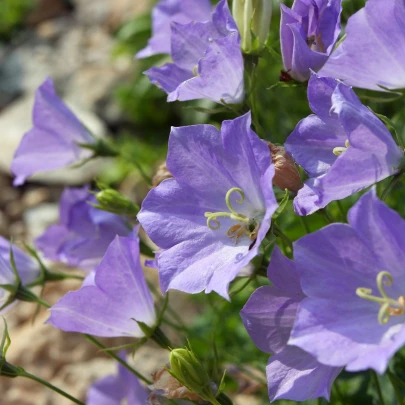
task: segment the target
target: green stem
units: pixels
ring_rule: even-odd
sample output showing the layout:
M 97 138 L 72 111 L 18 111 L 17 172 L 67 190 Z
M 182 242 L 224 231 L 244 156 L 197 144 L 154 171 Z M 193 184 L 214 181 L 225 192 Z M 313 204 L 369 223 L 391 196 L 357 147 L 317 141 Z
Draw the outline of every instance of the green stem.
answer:
M 299 216 L 300 220 L 301 223 L 306 233 L 307 234 L 311 233 L 308 225 L 306 220 L 303 216 Z
M 85 405 L 85 403 L 73 397 L 64 391 L 60 389 L 46 381 L 36 376 L 24 371 L 25 372 L 21 372 L 20 376 L 25 377 L 41 384 L 70 400 L 74 403 L 78 404 L 79 405 Z
M 344 211 L 343 207 L 340 201 L 338 199 L 336 202 L 339 210 L 342 217 L 342 222 L 346 222 L 346 215 Z
M 327 208 L 323 208 L 318 211 L 319 215 L 320 214 L 325 218 L 329 225 L 330 224 L 334 222 L 333 220 L 328 213 L 326 209 Z
M 377 374 L 374 370 L 371 370 L 371 373 L 375 383 L 376 389 L 379 399 L 381 405 L 385 405 L 384 397 L 383 397 L 379 380 Z
M 149 380 L 133 368 L 112 351 L 108 350 L 102 343 L 92 336 L 87 334 L 83 335 L 90 341 L 100 348 L 112 358 L 114 359 L 136 376 L 147 384 L 149 385 L 153 382 Z
M 293 244 L 291 240 L 284 234 L 277 224 L 274 223 L 273 230 L 275 236 L 280 237 L 283 241 L 287 243 L 287 244 L 292 251 L 293 247 Z
M 399 405 L 403 404 L 403 400 L 400 389 L 399 388 L 396 379 L 396 377 L 388 368 L 387 373 L 387 374 L 391 383 L 391 384 L 393 387 L 398 404 Z
M 381 195 L 381 200 L 384 201 L 390 192 L 396 184 L 400 181 L 403 174 L 402 172 L 401 172 L 397 174 L 392 178 L 387 186 Z

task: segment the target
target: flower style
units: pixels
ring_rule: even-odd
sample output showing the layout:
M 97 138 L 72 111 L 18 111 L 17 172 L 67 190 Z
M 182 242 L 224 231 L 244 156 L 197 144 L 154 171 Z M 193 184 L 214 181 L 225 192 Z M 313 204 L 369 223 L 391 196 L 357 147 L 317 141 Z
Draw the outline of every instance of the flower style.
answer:
M 171 23 L 171 55 L 174 63 L 168 63 L 161 67 L 154 67 L 145 72 L 151 81 L 167 93 L 169 102 L 178 100 L 183 101 L 202 98 L 206 98 L 219 103 L 237 104 L 244 100 L 244 69 L 242 53 L 240 47 L 240 37 L 235 23 L 230 13 L 226 0 L 220 0 L 212 15 L 212 21 L 202 22 L 192 22 L 187 24 Z
M 197 21 L 201 22 L 210 20 L 211 10 L 211 5 L 209 0 L 161 0 L 155 7 L 152 12 L 152 28 L 153 34 L 146 47 L 137 53 L 136 58 L 145 58 L 157 54 L 170 54 L 171 50 L 171 45 L 170 41 L 171 33 L 171 22 L 185 24 L 193 21 Z
M 137 322 L 141 322 L 152 328 L 156 321 L 156 315 L 153 300 L 145 279 L 140 262 L 139 238 L 135 235 L 127 237 L 116 237 L 111 243 L 104 257 L 95 271 L 95 276 L 93 280 L 87 279 L 86 285 L 76 291 L 68 293 L 57 302 L 51 309 L 51 316 L 47 322 L 60 329 L 67 331 L 85 333 L 103 337 L 115 337 L 126 336 L 140 338 L 146 335 Z
M 0 238 L 0 285 L 17 285 L 17 279 L 10 262 L 10 248 L 12 248 L 15 263 L 18 274 L 21 280 L 21 284 L 24 286 L 29 284 L 40 277 L 40 269 L 38 264 L 29 256 L 17 247 L 14 245 L 11 246 L 9 241 L 1 237 Z M 0 288 L 0 314 L 3 314 L 9 310 L 17 301 L 10 302 L 11 295 L 5 288 Z
M 305 81 L 309 79 L 310 75 L 310 70 L 317 71 L 326 63 L 334 47 L 340 32 L 340 16 L 342 8 L 341 5 L 342 0 L 295 0 L 291 9 L 281 3 L 281 19 L 280 28 L 281 48 L 284 66 L 286 71 L 290 76 L 299 81 Z
M 138 219 L 151 239 L 162 249 L 156 257 L 162 291 L 177 289 L 188 293 L 209 292 L 214 291 L 228 299 L 228 285 L 245 266 L 258 254 L 260 245 L 270 227 L 271 217 L 277 206 L 272 187 L 274 169 L 268 147 L 250 128 L 251 119 L 249 113 L 234 120 L 224 121 L 220 133 L 214 126 L 206 125 L 173 128 L 170 135 L 167 168 L 174 177 L 166 180 L 150 191 L 143 203 Z
M 405 3 L 401 0 L 382 1 L 378 0 L 367 0 L 365 7 L 349 18 L 346 30 L 347 37 L 331 56 L 325 65 L 318 73 L 322 76 L 328 76 L 344 80 L 347 84 L 357 87 L 380 91 L 384 91 L 384 87 L 391 89 L 405 89 Z
M 71 266 L 77 266 L 89 270 L 93 269 L 100 261 L 109 245 L 116 235 L 124 236 L 128 235 L 130 231 L 125 222 L 120 216 L 97 209 L 89 204 L 98 202 L 90 193 L 87 186 L 80 188 L 66 188 L 62 195 L 60 205 L 60 224 L 52 225 L 47 229 L 43 235 L 36 239 L 35 243 L 37 248 L 42 251 L 47 258 L 51 260 L 63 262 Z
M 349 224 L 333 224 L 301 239 L 294 244 L 294 252 L 303 290 L 307 297 L 301 303 L 289 342 L 307 351 L 324 364 L 332 366 L 345 366 L 347 371 L 358 371 L 370 368 L 382 374 L 386 369 L 389 361 L 396 351 L 405 344 L 405 271 L 404 267 L 405 253 L 405 221 L 376 197 L 375 187 L 363 196 L 349 212 Z
M 241 317 L 250 336 L 259 349 L 265 352 L 274 354 L 270 357 L 266 370 L 268 382 L 268 388 L 270 400 L 283 399 L 302 401 L 319 397 L 324 397 L 329 400 L 330 391 L 333 382 L 342 368 L 326 366 L 320 363 L 310 354 L 299 348 L 287 344 L 294 322 L 299 304 L 305 297 L 300 285 L 300 277 L 296 269 L 295 263 L 282 255 L 278 247 L 275 247 L 268 270 L 268 277 L 274 285 L 260 287 L 252 295 L 241 311 Z
M 350 87 L 331 78 L 320 78 L 313 74 L 308 84 L 308 98 L 311 109 L 315 114 L 303 119 L 286 141 L 285 148 L 306 171 L 309 178 L 294 200 L 295 211 L 300 215 L 308 215 L 324 207 L 332 201 L 342 199 L 378 182 L 396 173 L 404 154 L 396 144 L 387 128 L 368 108 L 363 105 Z
M 142 386 L 137 377 L 120 364 L 118 364 L 118 375 L 110 375 L 103 378 L 94 383 L 88 390 L 86 404 L 89 405 L 121 405 L 123 400 L 126 400 L 127 405 L 148 405 L 148 391 Z M 125 355 L 121 354 L 121 358 L 125 359 Z
M 17 186 L 24 183 L 26 178 L 39 171 L 47 171 L 66 166 L 90 156 L 92 151 L 80 148 L 79 144 L 89 144 L 94 143 L 94 139 L 72 112 L 60 99 L 56 94 L 52 80 L 48 78 L 37 90 L 33 112 L 33 119 L 34 127 L 25 134 L 14 156 L 11 166 L 11 171 L 16 177 L 13 184 Z

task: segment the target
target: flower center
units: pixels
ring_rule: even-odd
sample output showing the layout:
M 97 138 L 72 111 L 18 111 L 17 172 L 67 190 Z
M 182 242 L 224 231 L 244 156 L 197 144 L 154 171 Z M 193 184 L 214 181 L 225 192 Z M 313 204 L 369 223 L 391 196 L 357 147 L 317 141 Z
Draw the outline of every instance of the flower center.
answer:
M 378 314 L 378 319 L 379 323 L 383 325 L 388 323 L 391 316 L 399 316 L 405 314 L 405 296 L 401 296 L 396 300 L 389 297 L 385 291 L 384 286 L 392 286 L 392 277 L 390 273 L 386 271 L 381 271 L 377 276 L 376 281 L 378 289 L 382 297 L 372 295 L 372 290 L 367 288 L 357 288 L 356 293 L 359 297 L 373 302 L 379 303 L 381 307 Z
M 339 156 L 348 149 L 350 145 L 348 140 L 346 140 L 345 143 L 345 147 L 336 147 L 333 149 L 333 153 L 337 156 Z
M 205 212 L 204 216 L 207 218 L 207 226 L 212 230 L 218 230 L 221 225 L 217 218 L 222 217 L 227 217 L 238 222 L 239 223 L 231 226 L 226 233 L 227 236 L 234 240 L 235 245 L 244 234 L 251 240 L 255 240 L 256 238 L 259 227 L 259 223 L 255 219 L 251 219 L 245 215 L 237 212 L 233 207 L 230 199 L 233 192 L 237 192 L 241 198 L 235 201 L 239 204 L 242 204 L 245 199 L 245 195 L 242 189 L 235 187 L 229 190 L 226 194 L 225 199 L 226 204 L 230 212 Z
M 316 51 L 323 53 L 325 53 L 325 47 L 322 40 L 322 35 L 320 34 L 316 35 L 311 35 L 307 37 L 306 41 L 308 46 L 311 50 Z

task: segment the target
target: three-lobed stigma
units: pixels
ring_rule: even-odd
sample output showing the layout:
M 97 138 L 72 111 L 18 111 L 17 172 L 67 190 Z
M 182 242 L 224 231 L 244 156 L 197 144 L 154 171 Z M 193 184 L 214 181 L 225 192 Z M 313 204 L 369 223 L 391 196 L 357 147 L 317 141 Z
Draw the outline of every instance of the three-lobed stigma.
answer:
M 381 271 L 383 272 L 378 273 L 376 280 L 377 286 L 380 293 L 381 297 L 376 296 L 372 295 L 372 290 L 368 288 L 360 287 L 362 288 L 357 288 L 356 293 L 360 298 L 370 301 L 378 303 L 381 305 L 378 315 L 378 320 L 381 325 L 387 324 L 391 316 L 399 316 L 405 314 L 405 296 L 401 296 L 396 300 L 389 297 L 385 291 L 384 285 L 387 286 L 391 286 L 393 281 L 392 277 L 390 273 L 386 271 Z

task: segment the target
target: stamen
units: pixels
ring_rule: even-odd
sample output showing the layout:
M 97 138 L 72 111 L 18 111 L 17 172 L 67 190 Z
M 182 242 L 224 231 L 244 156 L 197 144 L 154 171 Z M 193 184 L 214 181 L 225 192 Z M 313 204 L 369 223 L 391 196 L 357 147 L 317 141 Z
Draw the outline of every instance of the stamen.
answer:
M 335 147 L 333 150 L 333 154 L 337 155 L 335 156 L 340 156 L 341 154 L 347 150 L 350 145 L 348 140 L 346 140 L 345 143 L 345 147 Z
M 385 291 L 384 285 L 391 286 L 393 281 L 392 277 L 390 273 L 386 271 L 381 271 L 377 276 L 376 281 L 378 289 L 382 297 L 372 295 L 372 290 L 368 288 L 357 288 L 356 293 L 359 297 L 373 302 L 379 303 L 381 307 L 378 314 L 378 320 L 381 325 L 387 324 L 391 316 L 397 316 L 405 314 L 405 296 L 400 296 L 397 301 L 389 297 Z
M 237 212 L 233 207 L 230 200 L 232 192 L 236 192 L 240 194 L 241 198 L 235 201 L 239 204 L 241 204 L 244 202 L 245 196 L 244 192 L 240 188 L 234 187 L 229 190 L 226 194 L 225 199 L 226 204 L 230 212 L 214 212 L 216 213 L 209 212 L 205 212 L 204 216 L 207 218 L 207 226 L 212 230 L 216 230 L 220 228 L 220 222 L 216 219 L 219 217 L 228 217 L 233 220 L 248 224 L 250 219 L 246 216 Z M 212 221 L 214 224 L 216 225 L 212 225 Z

